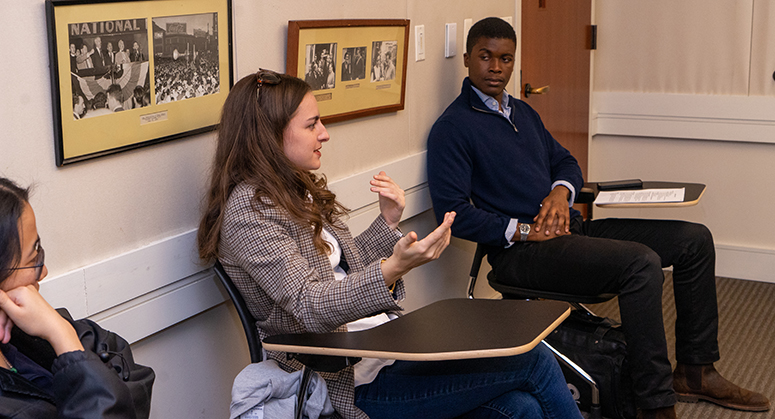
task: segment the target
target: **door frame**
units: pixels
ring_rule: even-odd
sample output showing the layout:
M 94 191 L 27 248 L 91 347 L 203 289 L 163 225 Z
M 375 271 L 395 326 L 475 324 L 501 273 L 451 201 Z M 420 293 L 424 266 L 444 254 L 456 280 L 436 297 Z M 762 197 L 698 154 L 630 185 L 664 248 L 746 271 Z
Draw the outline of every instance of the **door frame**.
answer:
M 509 88 L 513 92 L 512 96 L 522 100 L 522 69 L 521 65 L 522 49 L 522 38 L 521 34 L 522 26 L 522 4 L 523 0 L 515 0 L 513 25 L 517 38 L 516 52 L 514 69 Z M 593 85 L 594 79 L 594 66 L 595 50 L 591 50 L 590 55 L 589 106 L 588 117 L 589 122 L 588 129 L 588 139 L 587 143 L 588 151 L 587 171 L 591 165 L 592 155 L 592 137 L 594 132 L 597 132 L 597 117 L 593 117 L 594 93 Z M 591 0 L 591 14 L 590 21 L 592 25 L 596 25 L 596 0 Z

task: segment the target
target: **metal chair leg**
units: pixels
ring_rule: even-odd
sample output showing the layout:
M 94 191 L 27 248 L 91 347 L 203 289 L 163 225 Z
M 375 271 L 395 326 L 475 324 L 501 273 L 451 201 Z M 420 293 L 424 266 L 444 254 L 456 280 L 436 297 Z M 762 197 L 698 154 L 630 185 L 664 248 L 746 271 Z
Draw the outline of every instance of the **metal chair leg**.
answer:
M 474 299 L 474 291 L 477 278 L 476 276 L 471 276 L 470 278 L 467 296 L 469 300 L 470 299 Z
M 302 379 L 298 395 L 297 396 L 297 401 L 295 419 L 303 419 L 304 414 L 304 409 L 307 399 L 308 389 L 312 378 L 313 370 L 305 366 L 304 366 L 302 370 Z

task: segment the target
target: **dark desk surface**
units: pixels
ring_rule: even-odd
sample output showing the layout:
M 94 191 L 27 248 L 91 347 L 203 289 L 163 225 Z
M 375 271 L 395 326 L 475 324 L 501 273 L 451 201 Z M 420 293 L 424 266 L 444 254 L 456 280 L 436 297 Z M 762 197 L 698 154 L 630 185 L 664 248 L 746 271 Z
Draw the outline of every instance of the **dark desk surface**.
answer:
M 697 183 L 675 182 L 649 181 L 643 181 L 643 187 L 636 189 L 621 189 L 622 191 L 644 189 L 658 189 L 685 188 L 684 202 L 669 202 L 647 203 L 625 203 L 603 204 L 597 206 L 608 208 L 624 208 L 647 207 L 663 207 L 692 206 L 698 203 L 705 191 L 706 185 Z M 597 183 L 593 182 L 589 182 L 584 184 L 582 192 L 592 192 L 596 198 L 598 194 Z
M 274 335 L 263 340 L 265 350 L 324 355 L 377 358 L 416 361 L 463 359 L 517 355 L 531 350 L 569 315 L 570 309 L 568 303 L 553 301 L 541 301 L 469 299 L 460 298 L 439 301 L 369 330 L 356 332 L 315 334 L 311 333 Z

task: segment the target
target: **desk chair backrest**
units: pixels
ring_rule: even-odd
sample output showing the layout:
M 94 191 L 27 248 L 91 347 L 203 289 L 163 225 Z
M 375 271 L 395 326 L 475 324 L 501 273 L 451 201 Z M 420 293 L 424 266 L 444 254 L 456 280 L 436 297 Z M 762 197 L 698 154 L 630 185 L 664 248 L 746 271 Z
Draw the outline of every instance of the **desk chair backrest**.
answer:
M 252 364 L 263 361 L 263 349 L 261 340 L 256 327 L 256 320 L 250 312 L 242 296 L 231 279 L 225 271 L 221 263 L 216 261 L 213 268 L 221 282 L 224 286 L 229 294 L 242 323 L 248 343 L 251 360 Z M 331 372 L 336 372 L 350 365 L 353 365 L 361 359 L 357 357 L 315 355 L 300 353 L 290 355 L 303 364 L 316 371 Z
M 486 254 L 486 248 L 483 244 L 478 244 L 475 253 L 470 272 L 470 279 L 467 296 L 470 299 L 474 299 L 474 290 L 476 283 L 477 278 L 481 268 L 481 264 Z
M 219 261 L 215 262 L 214 271 L 229 294 L 239 316 L 244 329 L 248 344 L 252 363 L 262 362 L 262 344 L 256 326 L 256 320 L 250 312 L 243 298 L 231 279 L 228 275 Z

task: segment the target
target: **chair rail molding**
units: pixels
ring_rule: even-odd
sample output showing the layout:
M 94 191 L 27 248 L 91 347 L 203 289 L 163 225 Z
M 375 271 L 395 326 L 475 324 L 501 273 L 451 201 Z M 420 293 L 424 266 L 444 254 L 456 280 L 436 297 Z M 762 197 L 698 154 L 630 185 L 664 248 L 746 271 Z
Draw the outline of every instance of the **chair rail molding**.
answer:
M 649 93 L 627 92 L 594 92 L 592 96 L 593 107 L 591 135 L 615 135 L 666 138 L 689 139 L 767 143 L 775 143 L 775 97 Z

